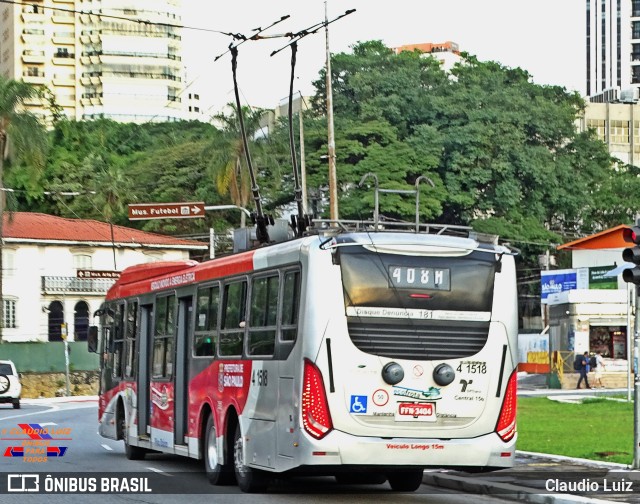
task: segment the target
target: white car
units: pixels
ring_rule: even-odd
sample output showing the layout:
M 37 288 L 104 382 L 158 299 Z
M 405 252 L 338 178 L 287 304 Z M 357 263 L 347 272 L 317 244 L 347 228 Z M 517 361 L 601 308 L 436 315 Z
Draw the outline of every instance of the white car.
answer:
M 0 403 L 6 403 L 11 402 L 16 410 L 20 408 L 21 383 L 15 366 L 13 362 L 8 360 L 0 360 Z

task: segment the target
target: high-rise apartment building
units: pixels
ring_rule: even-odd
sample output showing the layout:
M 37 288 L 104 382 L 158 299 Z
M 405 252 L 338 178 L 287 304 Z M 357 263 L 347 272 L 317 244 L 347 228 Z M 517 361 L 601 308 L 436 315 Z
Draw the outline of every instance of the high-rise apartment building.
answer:
M 598 101 L 616 101 L 620 99 L 619 92 L 628 97 L 637 99 L 637 90 L 640 86 L 640 0 L 586 0 L 586 59 L 587 71 L 586 92 L 589 97 L 599 97 Z
M 67 117 L 78 120 L 88 120 L 103 117 L 122 122 L 170 121 L 184 118 L 186 109 L 182 104 L 182 96 L 185 86 L 181 50 L 181 0 L 29 0 L 28 3 L 0 3 L 0 72 L 3 76 L 37 85 L 45 91 L 44 98 L 32 100 L 28 105 L 31 111 L 47 117 L 49 113 L 47 105 L 52 97 L 59 108 Z

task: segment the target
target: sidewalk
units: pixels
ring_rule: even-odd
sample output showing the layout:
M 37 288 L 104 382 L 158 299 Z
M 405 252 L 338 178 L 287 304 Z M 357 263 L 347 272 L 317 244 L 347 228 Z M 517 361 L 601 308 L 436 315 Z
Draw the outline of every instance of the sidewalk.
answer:
M 503 499 L 545 504 L 586 503 L 611 502 L 640 503 L 640 471 L 635 471 L 623 464 L 611 463 L 546 454 L 517 451 L 514 468 L 485 473 L 469 473 L 462 471 L 438 470 L 425 472 L 423 483 L 473 494 L 490 495 Z M 537 376 L 524 376 L 518 382 L 518 396 L 547 396 L 570 400 L 577 397 L 627 393 L 627 389 L 609 389 L 575 390 L 547 389 L 545 383 Z
M 631 470 L 622 464 L 602 463 L 588 460 L 517 451 L 516 456 L 516 464 L 514 468 L 485 473 L 468 473 L 461 471 L 439 471 L 425 472 L 423 483 L 472 494 L 496 496 L 496 498 L 543 504 L 587 503 L 610 502 L 640 503 L 640 472 Z

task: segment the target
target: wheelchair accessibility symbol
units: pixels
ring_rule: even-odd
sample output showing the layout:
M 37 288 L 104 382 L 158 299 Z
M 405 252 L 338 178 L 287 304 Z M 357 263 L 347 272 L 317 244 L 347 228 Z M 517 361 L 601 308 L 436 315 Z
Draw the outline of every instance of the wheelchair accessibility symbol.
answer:
M 365 395 L 352 395 L 350 401 L 350 413 L 367 413 L 367 401 L 368 397 Z

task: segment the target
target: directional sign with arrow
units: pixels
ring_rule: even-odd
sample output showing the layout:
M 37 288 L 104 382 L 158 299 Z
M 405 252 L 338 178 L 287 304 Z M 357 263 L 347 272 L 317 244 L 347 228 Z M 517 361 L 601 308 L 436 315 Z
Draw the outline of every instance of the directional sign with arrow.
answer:
M 155 219 L 178 218 L 203 218 L 205 215 L 204 202 L 186 202 L 184 203 L 153 203 L 131 204 L 128 205 L 129 220 L 144 220 Z

